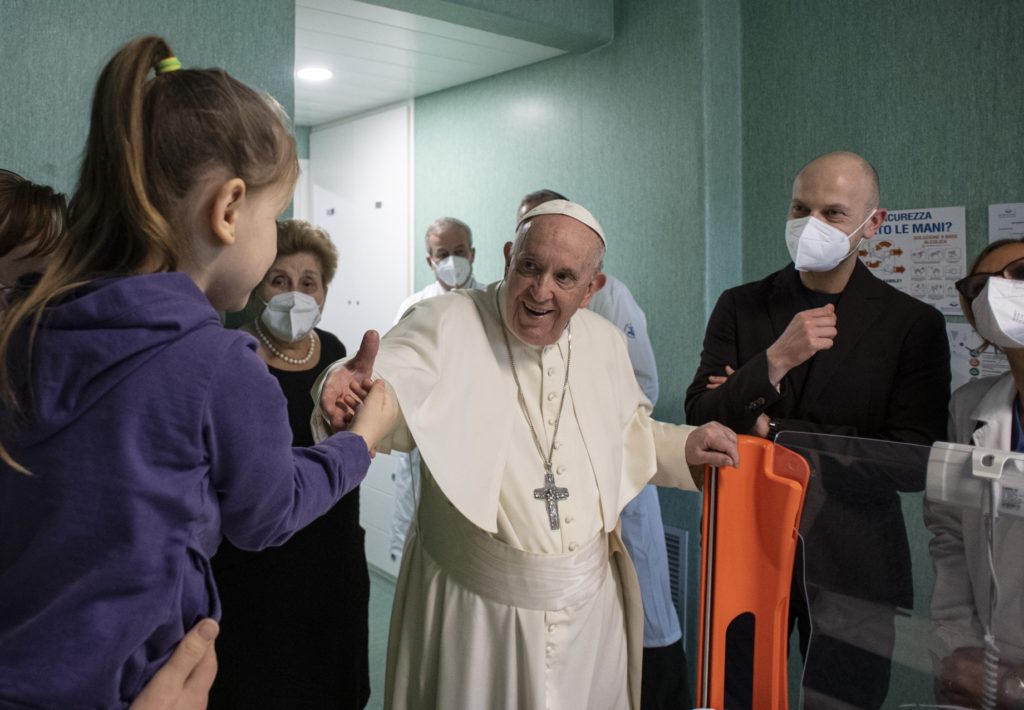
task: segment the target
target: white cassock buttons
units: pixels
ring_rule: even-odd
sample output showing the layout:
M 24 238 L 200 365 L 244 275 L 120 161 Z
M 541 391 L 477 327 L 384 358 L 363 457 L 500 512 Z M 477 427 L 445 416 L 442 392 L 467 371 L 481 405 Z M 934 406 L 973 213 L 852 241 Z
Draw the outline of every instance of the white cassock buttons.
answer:
M 547 396 L 547 400 L 549 401 L 553 401 L 557 395 L 555 392 L 549 392 Z
M 568 545 L 569 552 L 570 551 L 575 551 L 578 547 L 577 543 L 573 542 Z
M 555 370 L 552 366 L 547 369 L 547 374 L 548 376 L 552 376 L 555 374 Z

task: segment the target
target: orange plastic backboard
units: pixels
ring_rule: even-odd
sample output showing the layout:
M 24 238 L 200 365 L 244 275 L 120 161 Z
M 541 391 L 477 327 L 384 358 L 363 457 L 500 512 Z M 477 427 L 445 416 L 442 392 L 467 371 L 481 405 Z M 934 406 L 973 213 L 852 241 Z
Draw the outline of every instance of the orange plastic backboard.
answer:
M 802 507 L 810 469 L 801 456 L 759 437 L 739 436 L 740 467 L 707 468 L 705 477 L 702 534 L 701 619 L 698 676 L 698 706 L 724 710 L 727 651 L 726 637 L 735 621 L 753 628 L 753 677 L 744 679 L 752 690 L 752 710 L 787 710 L 787 679 L 788 613 L 792 571 Z

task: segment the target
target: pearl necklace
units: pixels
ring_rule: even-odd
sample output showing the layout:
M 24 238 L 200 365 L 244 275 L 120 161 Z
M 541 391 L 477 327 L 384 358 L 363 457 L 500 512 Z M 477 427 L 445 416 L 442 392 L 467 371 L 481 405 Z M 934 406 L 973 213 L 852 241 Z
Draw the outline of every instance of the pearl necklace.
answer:
M 315 331 L 310 331 L 310 345 L 307 354 L 301 359 L 288 356 L 277 349 L 272 343 L 269 338 L 263 331 L 258 318 L 254 322 L 257 334 L 263 343 L 274 356 L 291 365 L 304 365 L 310 361 L 315 351 L 317 339 Z

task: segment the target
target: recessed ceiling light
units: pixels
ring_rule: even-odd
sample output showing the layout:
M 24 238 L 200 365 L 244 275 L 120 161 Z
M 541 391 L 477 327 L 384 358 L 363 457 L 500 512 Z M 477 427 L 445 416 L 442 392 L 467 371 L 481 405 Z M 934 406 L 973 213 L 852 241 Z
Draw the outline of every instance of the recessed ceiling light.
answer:
M 325 81 L 329 79 L 333 76 L 333 72 L 327 68 L 319 67 L 304 67 L 296 72 L 297 77 L 307 81 L 318 82 Z

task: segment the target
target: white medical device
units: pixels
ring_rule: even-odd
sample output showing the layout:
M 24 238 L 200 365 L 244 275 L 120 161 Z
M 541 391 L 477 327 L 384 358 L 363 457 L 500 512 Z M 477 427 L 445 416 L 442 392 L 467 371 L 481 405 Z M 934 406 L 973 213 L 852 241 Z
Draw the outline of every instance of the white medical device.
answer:
M 927 472 L 926 495 L 931 502 L 979 510 L 985 516 L 989 549 L 990 581 L 990 618 L 994 617 L 999 593 L 999 586 L 995 567 L 994 530 L 998 518 L 1002 516 L 1024 517 L 1024 454 L 945 442 L 936 442 L 930 452 Z M 994 630 L 986 625 L 981 707 L 985 710 L 994 710 L 997 703 L 999 671 L 999 648 Z
M 991 515 L 994 501 L 995 517 L 1007 515 L 1024 518 L 1024 454 L 945 442 L 936 442 L 931 449 L 927 472 L 926 495 L 929 501 L 979 510 Z

